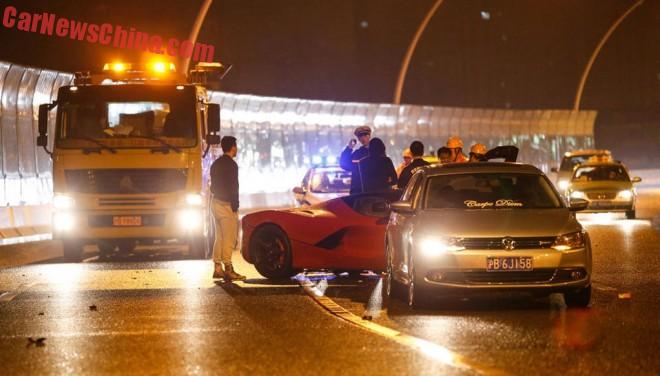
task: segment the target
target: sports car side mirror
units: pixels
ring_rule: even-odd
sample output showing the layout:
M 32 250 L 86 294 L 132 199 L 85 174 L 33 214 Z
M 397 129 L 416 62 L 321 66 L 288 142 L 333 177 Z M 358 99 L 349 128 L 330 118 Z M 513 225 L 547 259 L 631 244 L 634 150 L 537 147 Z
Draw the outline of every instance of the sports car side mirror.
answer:
M 414 212 L 412 205 L 412 203 L 403 201 L 398 201 L 390 204 L 390 209 L 394 212 L 402 214 L 410 214 Z
M 633 177 L 632 182 L 633 183 L 638 183 L 642 181 L 643 180 L 639 177 Z
M 590 202 L 584 199 L 579 199 L 571 198 L 569 202 L 569 210 L 575 212 L 578 211 L 586 210 Z
M 303 194 L 303 195 L 305 194 L 305 190 L 301 187 L 294 187 L 292 191 L 294 192 L 292 193 L 299 194 Z

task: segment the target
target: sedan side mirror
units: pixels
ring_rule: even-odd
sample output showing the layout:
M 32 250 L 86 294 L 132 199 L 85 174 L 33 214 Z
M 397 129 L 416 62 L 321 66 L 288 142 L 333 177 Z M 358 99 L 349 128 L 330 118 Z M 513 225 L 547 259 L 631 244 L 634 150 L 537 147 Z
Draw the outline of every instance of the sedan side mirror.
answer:
M 404 201 L 398 201 L 390 204 L 390 208 L 393 212 L 403 214 L 410 214 L 414 212 L 412 205 L 412 203 Z
M 589 201 L 584 199 L 571 198 L 569 202 L 569 210 L 574 212 L 581 211 L 587 209 L 588 205 L 589 205 Z
M 641 177 L 633 177 L 632 182 L 633 183 L 638 183 L 642 181 Z
M 294 192 L 292 193 L 304 195 L 306 193 L 304 189 L 301 187 L 294 187 L 292 191 Z

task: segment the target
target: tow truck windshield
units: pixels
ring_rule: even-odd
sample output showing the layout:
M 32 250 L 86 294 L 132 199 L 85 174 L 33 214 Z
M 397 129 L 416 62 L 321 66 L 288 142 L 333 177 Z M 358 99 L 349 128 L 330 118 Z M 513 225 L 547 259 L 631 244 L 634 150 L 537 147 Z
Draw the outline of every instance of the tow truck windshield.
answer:
M 87 148 L 90 140 L 105 147 L 114 149 L 123 148 L 165 148 L 179 151 L 179 147 L 193 147 L 197 142 L 195 91 L 192 87 L 128 85 L 116 85 L 112 86 L 81 86 L 69 91 L 59 101 L 57 128 L 57 146 L 61 148 Z

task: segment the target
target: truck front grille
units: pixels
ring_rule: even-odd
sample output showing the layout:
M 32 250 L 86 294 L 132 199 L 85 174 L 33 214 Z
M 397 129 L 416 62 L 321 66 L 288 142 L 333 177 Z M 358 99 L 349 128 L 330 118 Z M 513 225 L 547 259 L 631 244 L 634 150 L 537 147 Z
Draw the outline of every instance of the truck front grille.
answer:
M 171 192 L 184 189 L 186 184 L 187 176 L 186 169 L 82 169 L 80 170 L 66 170 L 65 172 L 67 187 L 70 192 L 85 193 L 112 194 L 146 194 Z

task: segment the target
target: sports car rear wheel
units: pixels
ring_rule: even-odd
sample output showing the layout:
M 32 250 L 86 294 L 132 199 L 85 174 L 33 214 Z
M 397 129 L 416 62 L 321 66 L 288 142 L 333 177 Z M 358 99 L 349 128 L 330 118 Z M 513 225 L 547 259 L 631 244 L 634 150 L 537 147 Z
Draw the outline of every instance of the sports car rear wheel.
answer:
M 260 274 L 270 279 L 289 277 L 293 275 L 291 249 L 290 243 L 286 234 L 277 226 L 271 224 L 258 228 L 252 237 L 251 244 L 251 253 L 253 257 L 255 267 Z

